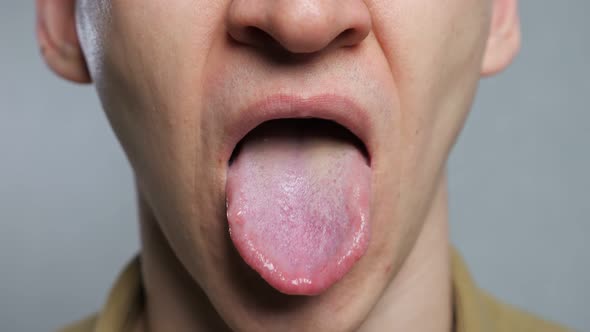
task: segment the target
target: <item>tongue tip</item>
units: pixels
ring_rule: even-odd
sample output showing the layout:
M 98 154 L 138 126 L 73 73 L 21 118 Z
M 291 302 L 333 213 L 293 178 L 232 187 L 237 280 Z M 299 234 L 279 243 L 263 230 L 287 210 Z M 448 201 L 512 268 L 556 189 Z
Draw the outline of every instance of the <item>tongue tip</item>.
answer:
M 279 266 L 279 264 L 270 262 L 256 247 L 250 240 L 238 234 L 230 228 L 230 236 L 238 252 L 244 261 L 253 269 L 272 287 L 279 292 L 287 295 L 304 296 L 316 296 L 325 292 L 344 277 L 364 254 L 367 249 L 369 232 L 365 224 L 357 234 L 355 243 L 342 257 L 312 271 L 303 272 L 291 270 L 288 266 Z

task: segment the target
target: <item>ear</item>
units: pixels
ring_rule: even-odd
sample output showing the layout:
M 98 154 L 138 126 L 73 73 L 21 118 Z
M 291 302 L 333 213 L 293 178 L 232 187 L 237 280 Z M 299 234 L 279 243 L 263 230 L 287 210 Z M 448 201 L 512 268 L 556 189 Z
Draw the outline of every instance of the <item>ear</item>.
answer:
M 518 5 L 517 0 L 492 0 L 493 2 L 491 25 L 488 37 L 487 45 L 482 64 L 481 73 L 482 76 L 491 76 L 505 69 L 512 61 L 518 52 L 520 48 L 521 39 L 520 22 L 518 14 Z
M 42 55 L 46 63 L 55 73 L 64 78 L 71 81 L 81 83 L 90 83 L 91 79 L 87 67 L 80 45 L 76 31 L 75 12 L 76 0 L 36 0 L 37 17 L 36 28 L 36 32 L 39 45 Z

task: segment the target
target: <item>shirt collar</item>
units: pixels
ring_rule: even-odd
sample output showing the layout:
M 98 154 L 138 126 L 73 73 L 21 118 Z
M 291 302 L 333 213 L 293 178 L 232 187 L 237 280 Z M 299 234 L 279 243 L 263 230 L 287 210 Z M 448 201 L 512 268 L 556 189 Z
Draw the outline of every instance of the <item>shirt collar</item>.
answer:
M 106 302 L 98 316 L 94 332 L 116 332 L 131 331 L 134 323 L 136 322 L 143 307 L 144 300 L 141 273 L 141 268 L 139 255 L 129 262 L 116 281 L 109 294 Z
M 487 332 L 489 324 L 486 324 L 485 312 L 484 307 L 486 303 L 483 292 L 477 286 L 467 268 L 467 266 L 459 253 L 455 248 L 451 248 L 451 264 L 453 293 L 453 306 L 455 329 L 456 332 Z
M 127 264 L 127 265 L 118 278 L 110 292 L 106 302 L 98 316 L 94 332 L 117 332 L 130 331 L 132 326 L 137 320 L 143 308 L 144 298 L 142 283 L 140 260 L 138 255 Z M 452 247 L 451 252 L 451 264 L 453 292 L 453 305 L 455 332 L 486 332 L 489 320 L 486 316 L 486 303 L 485 295 L 474 282 L 460 254 Z

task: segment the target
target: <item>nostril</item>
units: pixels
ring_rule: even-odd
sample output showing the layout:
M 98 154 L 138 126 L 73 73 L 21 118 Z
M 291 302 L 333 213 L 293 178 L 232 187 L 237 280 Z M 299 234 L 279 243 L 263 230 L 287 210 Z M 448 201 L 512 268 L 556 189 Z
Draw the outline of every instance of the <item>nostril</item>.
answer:
M 369 30 L 362 27 L 357 28 L 349 28 L 340 33 L 335 40 L 331 43 L 335 46 L 342 47 L 349 47 L 357 45 L 363 40 L 365 39 L 368 34 Z
M 353 42 L 356 32 L 354 28 L 348 28 L 339 34 L 337 38 L 335 40 L 336 43 L 340 43 L 344 46 L 350 46 L 354 45 L 354 42 Z
M 258 40 L 269 37 L 268 36 L 268 34 L 262 30 L 256 27 L 252 26 L 249 26 L 244 28 L 244 33 L 250 41 L 251 40 Z
M 242 30 L 238 33 L 230 33 L 233 39 L 240 43 L 249 45 L 257 47 L 270 48 L 275 48 L 279 46 L 278 42 L 269 34 L 265 31 L 257 27 L 253 26 L 249 26 L 239 29 Z
M 344 39 L 348 37 L 349 37 L 355 33 L 355 29 L 353 28 L 349 28 L 340 33 L 339 38 L 343 38 Z

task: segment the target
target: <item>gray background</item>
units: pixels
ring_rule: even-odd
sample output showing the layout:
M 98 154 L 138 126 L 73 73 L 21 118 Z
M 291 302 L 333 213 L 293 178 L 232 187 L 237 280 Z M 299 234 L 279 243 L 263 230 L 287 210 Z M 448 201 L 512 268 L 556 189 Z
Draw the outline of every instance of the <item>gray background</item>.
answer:
M 590 331 L 590 244 L 586 239 L 590 234 L 589 169 L 590 116 L 587 99 L 590 94 L 590 45 L 589 0 L 528 0 L 520 2 L 524 40 L 522 51 L 512 68 L 501 76 L 483 81 L 474 110 L 450 161 L 452 238 L 466 258 L 478 283 L 508 302 L 566 324 L 580 331 Z M 0 331 L 48 331 L 98 309 L 114 278 L 128 258 L 137 251 L 136 216 L 131 171 L 104 117 L 92 88 L 72 85 L 54 77 L 40 61 L 34 38 L 33 1 L 0 0 Z

